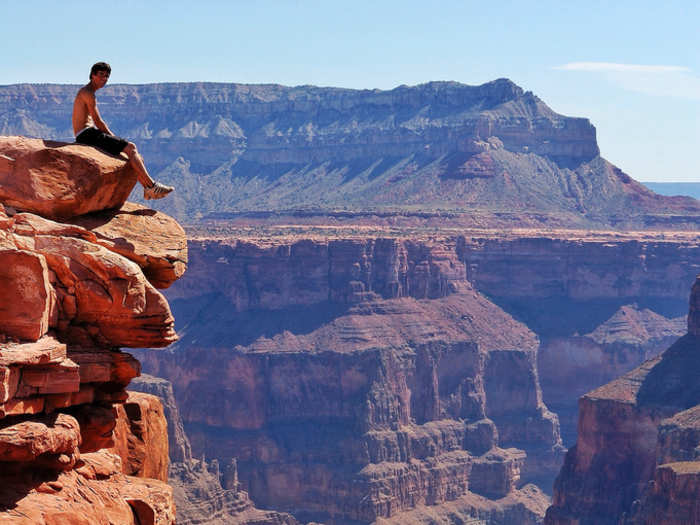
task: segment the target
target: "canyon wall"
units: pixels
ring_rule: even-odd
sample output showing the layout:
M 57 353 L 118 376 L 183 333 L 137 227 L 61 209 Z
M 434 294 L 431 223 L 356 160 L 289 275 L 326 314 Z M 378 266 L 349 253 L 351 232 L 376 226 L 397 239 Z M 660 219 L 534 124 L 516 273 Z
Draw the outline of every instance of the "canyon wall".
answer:
M 381 519 L 396 519 L 422 505 L 452 504 L 483 513 L 489 523 L 505 523 L 499 516 L 519 511 L 534 523 L 543 517 L 535 512 L 548 498 L 530 482 L 550 481 L 563 455 L 556 418 L 542 402 L 536 366 L 537 337 L 475 291 L 465 279 L 465 268 L 457 256 L 456 243 L 386 239 L 345 239 L 329 242 L 307 240 L 281 244 L 242 242 L 202 243 L 203 250 L 191 249 L 190 273 L 168 293 L 182 325 L 180 342 L 167 354 L 147 353 L 141 357 L 148 372 L 171 380 L 193 451 L 226 466 L 235 457 L 239 481 L 258 506 L 291 512 L 298 520 L 315 519 L 329 523 L 370 522 Z
M 520 479 L 513 487 L 532 480 L 548 491 L 561 456 L 556 421 L 543 405 L 539 384 L 546 384 L 551 398 L 576 418 L 576 399 L 583 391 L 635 366 L 683 331 L 679 323 L 629 301 L 655 308 L 670 316 L 687 303 L 687 290 L 664 281 L 667 271 L 691 282 L 698 269 L 699 245 L 689 238 L 631 239 L 610 234 L 591 238 L 490 237 L 382 238 L 207 240 L 191 240 L 189 274 L 166 292 L 178 317 L 181 339 L 170 356 L 144 355 L 146 369 L 171 380 L 195 451 L 224 465 L 235 456 L 242 483 L 258 506 L 284 509 L 301 518 L 374 520 L 407 518 L 416 504 L 437 503 L 440 509 L 454 498 L 466 504 L 454 483 L 492 499 L 508 493 L 502 481 L 485 481 L 479 476 L 505 468 L 482 457 L 493 445 L 523 449 L 527 455 L 517 460 Z M 499 290 L 496 303 L 533 324 L 543 342 L 537 366 L 537 338 L 475 292 L 474 287 L 488 293 Z M 452 473 L 439 483 L 425 464 L 432 457 Z M 385 473 L 387 465 L 417 464 L 415 473 Z M 386 504 L 373 495 L 368 509 L 357 502 L 376 491 L 381 478 Z M 461 448 L 473 459 L 460 473 L 454 451 Z M 327 502 L 330 492 L 346 495 L 331 506 Z M 421 480 L 422 491 L 406 479 Z M 559 309 L 535 308 L 541 302 Z
M 0 287 L 4 296 L 0 311 L 0 519 L 1 523 L 35 525 L 106 523 L 171 525 L 176 521 L 171 488 L 167 485 L 168 455 L 166 423 L 160 402 L 153 396 L 125 392 L 130 380 L 140 374 L 140 362 L 118 347 L 140 346 L 163 347 L 177 339 L 169 305 L 157 288 L 166 288 L 184 272 L 187 260 L 186 237 L 177 222 L 163 214 L 124 202 L 137 178 L 123 159 L 115 159 L 90 148 L 15 137 L 0 137 L 0 181 Z M 95 188 L 82 182 L 104 178 L 105 188 Z M 100 211 L 106 206 L 118 206 L 109 212 Z M 76 217 L 90 210 L 96 215 Z
M 256 508 L 246 492 L 241 488 L 238 478 L 237 462 L 234 458 L 227 464 L 220 466 L 216 459 L 207 461 L 204 457 L 193 459 L 189 439 L 184 431 L 183 424 L 173 393 L 172 385 L 164 379 L 144 374 L 130 382 L 130 397 L 135 396 L 157 397 L 162 404 L 168 423 L 168 440 L 171 460 L 167 477 L 168 483 L 173 488 L 173 496 L 177 510 L 177 525 L 193 525 L 205 523 L 209 525 L 298 525 L 298 521 L 289 514 Z

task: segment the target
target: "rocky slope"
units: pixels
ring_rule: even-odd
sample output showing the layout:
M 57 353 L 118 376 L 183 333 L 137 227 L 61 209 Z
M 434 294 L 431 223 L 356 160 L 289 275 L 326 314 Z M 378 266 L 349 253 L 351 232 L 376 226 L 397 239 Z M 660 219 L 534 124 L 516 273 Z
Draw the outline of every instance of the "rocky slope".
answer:
M 185 233 L 172 218 L 131 204 L 101 216 L 94 230 L 66 222 L 53 222 L 47 216 L 68 221 L 87 210 L 100 210 L 106 203 L 120 207 L 136 180 L 126 164 L 89 148 L 20 138 L 0 138 L 2 194 L 0 208 L 0 285 L 4 299 L 0 308 L 0 522 L 33 525 L 106 523 L 135 524 L 172 524 L 175 520 L 172 491 L 165 483 L 169 456 L 162 405 L 151 395 L 128 396 L 124 388 L 140 373 L 140 363 L 119 346 L 166 346 L 177 338 L 169 305 L 155 286 L 168 287 L 184 270 L 187 261 Z M 83 181 L 104 177 L 107 189 L 90 194 Z M 145 227 L 148 241 L 129 243 L 129 233 Z M 109 228 L 110 219 L 118 215 L 119 231 Z
M 696 523 L 700 515 L 700 507 L 697 496 L 700 490 L 699 423 L 700 391 L 697 380 L 697 371 L 700 367 L 700 345 L 698 320 L 696 316 L 700 277 L 693 287 L 687 333 L 660 356 L 648 361 L 628 374 L 583 396 L 580 403 L 579 434 L 576 446 L 568 451 L 564 465 L 555 485 L 554 501 L 547 513 L 546 524 L 603 524 L 623 523 L 646 524 Z
M 504 78 L 477 87 L 450 82 L 434 82 L 412 87 L 402 86 L 390 91 L 207 83 L 190 84 L 112 85 L 99 92 L 101 110 L 115 131 L 136 141 L 153 171 L 180 190 L 156 207 L 187 221 L 209 214 L 310 209 L 326 214 L 339 211 L 423 214 L 451 210 L 453 220 L 462 224 L 518 224 L 697 228 L 700 204 L 692 198 L 658 196 L 600 157 L 593 126 L 586 119 L 566 117 L 553 112 L 543 101 Z M 71 106 L 78 86 L 52 85 L 0 86 L 0 133 L 69 139 Z

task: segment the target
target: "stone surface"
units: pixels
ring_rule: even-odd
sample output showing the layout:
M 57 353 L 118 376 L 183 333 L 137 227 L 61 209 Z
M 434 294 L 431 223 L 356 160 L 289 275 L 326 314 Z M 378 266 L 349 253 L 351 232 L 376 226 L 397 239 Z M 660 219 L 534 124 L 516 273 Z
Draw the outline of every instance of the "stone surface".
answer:
M 130 384 L 130 388 L 153 394 L 161 400 L 168 423 L 168 433 L 170 456 L 171 460 L 168 481 L 173 490 L 173 494 L 178 512 L 177 520 L 179 525 L 194 525 L 205 522 L 212 525 L 297 525 L 298 521 L 290 514 L 256 508 L 246 492 L 242 490 L 238 481 L 237 464 L 235 460 L 221 468 L 216 460 L 209 462 L 192 458 L 190 441 L 184 431 L 182 422 L 175 400 L 171 384 L 163 379 L 145 374 Z
M 694 334 L 686 334 L 660 356 L 648 361 L 622 377 L 589 393 L 581 399 L 577 445 L 569 450 L 555 486 L 553 504 L 547 512 L 546 524 L 617 524 L 625 516 L 637 516 L 637 523 L 673 523 L 693 523 L 685 520 L 695 511 L 692 503 L 688 503 L 684 490 L 697 491 L 697 478 L 693 464 L 674 467 L 658 466 L 660 461 L 695 458 L 697 432 L 692 429 L 697 420 L 695 407 L 700 403 L 700 389 L 697 382 L 697 371 L 700 366 L 700 340 Z M 638 500 L 642 502 L 643 510 L 639 510 Z
M 66 414 L 59 413 L 32 419 L 27 419 L 17 422 L 10 419 L 3 420 L 0 424 L 0 461 L 27 462 L 35 461 L 39 456 L 51 454 L 57 455 L 62 454 L 72 455 L 76 454 L 80 441 L 80 429 L 76 419 Z
M 0 139 L 0 178 L 15 177 L 11 184 L 2 182 L 0 192 L 0 284 L 4 306 L 0 307 L 0 523 L 60 525 L 80 524 L 173 525 L 175 520 L 172 491 L 165 483 L 147 477 L 167 478 L 168 461 L 167 430 L 161 405 L 155 397 L 137 394 L 130 401 L 124 388 L 140 373 L 140 363 L 116 346 L 164 346 L 176 339 L 169 304 L 144 275 L 145 270 L 157 284 L 166 285 L 183 273 L 186 260 L 185 235 L 173 220 L 142 210 L 138 214 L 148 218 L 120 217 L 117 229 L 110 229 L 108 218 L 101 223 L 108 233 L 106 238 L 77 225 L 60 223 L 50 219 L 122 204 L 132 185 L 128 186 L 129 173 L 118 172 L 125 163 L 84 147 L 55 144 L 37 145 L 40 141 L 4 137 Z M 138 239 L 130 253 L 117 239 L 116 233 L 127 238 L 131 231 Z M 170 244 L 180 245 L 172 259 L 162 248 Z M 38 211 L 47 217 L 25 212 L 17 213 L 18 209 Z M 158 232 L 147 227 L 159 223 Z
M 60 224 L 31 214 L 16 214 L 0 228 L 0 234 L 7 245 L 15 250 L 19 248 L 45 259 L 50 287 L 48 298 L 49 309 L 48 327 L 54 329 L 66 342 L 86 346 L 94 345 L 152 347 L 166 346 L 177 338 L 173 328 L 173 320 L 167 301 L 148 281 L 137 264 L 98 244 L 95 234 L 78 226 Z
M 181 226 L 171 217 L 139 205 L 127 202 L 119 209 L 92 213 L 72 220 L 73 224 L 80 225 L 95 233 L 99 244 L 136 262 L 143 270 L 149 281 L 157 288 L 167 288 L 184 273 L 187 263 L 187 247 L 185 234 Z
M 150 523 L 156 525 L 175 525 L 175 515 L 171 488 L 160 481 L 125 476 L 114 471 L 114 467 L 109 467 L 110 462 L 114 464 L 114 459 L 85 456 L 85 466 L 78 469 L 47 476 L 12 475 L 9 479 L 7 473 L 0 474 L 0 514 L 3 524 L 14 525 L 90 525 L 100 523 L 117 523 L 121 525 L 142 525 Z
M 654 480 L 650 482 L 647 491 L 633 510 L 630 517 L 622 521 L 623 525 L 671 525 L 700 523 L 700 469 L 700 461 L 692 462 L 678 462 L 661 465 L 655 469 Z
M 52 219 L 64 219 L 108 208 L 118 208 L 125 202 L 136 182 L 136 174 L 125 158 L 110 156 L 92 147 L 23 137 L 0 137 L 0 153 L 5 157 L 0 167 L 0 202 L 20 210 L 32 212 Z
M 52 297 L 46 260 L 43 255 L 20 250 L 0 250 L 0 287 L 3 291 L 4 299 L 0 305 L 0 324 L 4 333 L 11 337 L 23 340 L 36 341 L 48 331 L 51 309 L 55 304 Z
M 163 411 L 163 407 L 159 399 L 152 395 L 136 392 L 130 392 L 126 402 L 117 406 L 117 421 L 115 429 L 115 451 L 122 459 L 123 472 L 128 475 L 156 479 L 167 483 L 168 476 L 169 454 L 167 424 Z
M 257 506 L 291 512 L 299 519 L 372 521 L 401 515 L 420 505 L 440 505 L 469 493 L 472 486 L 500 498 L 528 479 L 552 479 L 561 450 L 556 420 L 544 407 L 537 382 L 534 335 L 470 287 L 454 244 L 387 239 L 342 239 L 326 242 L 303 241 L 287 244 L 218 243 L 205 253 L 194 253 L 186 276 L 171 289 L 189 307 L 179 345 L 171 355 L 139 354 L 146 370 L 171 380 L 195 455 L 214 459 L 222 466 L 236 458 L 238 479 Z M 515 445 L 515 440 L 526 445 L 525 454 L 499 452 Z M 215 284 L 211 268 L 198 267 L 199 256 L 213 263 L 218 280 Z M 212 283 L 221 294 L 199 299 Z M 497 377 L 514 362 L 518 365 L 499 382 Z M 197 280 L 189 283 L 190 269 Z
M 46 365 L 63 361 L 67 356 L 66 345 L 60 342 L 51 336 L 46 336 L 33 343 L 6 343 L 2 345 L 2 350 L 0 353 L 0 366 L 13 366 Z
M 641 309 L 634 305 L 625 305 L 589 334 L 550 338 L 543 340 L 538 353 L 538 366 L 545 403 L 559 415 L 565 444 L 573 444 L 575 440 L 578 409 L 578 398 L 587 392 L 615 379 L 662 352 L 686 332 L 686 319 L 682 317 L 668 319 L 648 309 Z

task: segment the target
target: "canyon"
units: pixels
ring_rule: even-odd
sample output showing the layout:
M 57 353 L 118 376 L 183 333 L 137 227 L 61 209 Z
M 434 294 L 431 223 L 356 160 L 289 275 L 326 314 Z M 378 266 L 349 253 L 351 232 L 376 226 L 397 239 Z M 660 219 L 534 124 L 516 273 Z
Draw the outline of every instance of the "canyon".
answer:
M 151 495 L 108 503 L 143 522 L 172 522 L 175 502 L 178 523 L 296 524 L 551 523 L 692 523 L 697 517 L 697 406 L 695 383 L 700 291 L 699 201 L 656 195 L 600 156 L 593 125 L 585 119 L 562 116 L 505 78 L 479 86 L 439 82 L 387 91 L 206 83 L 111 86 L 99 93 L 101 111 L 116 131 L 135 139 L 154 175 L 178 188 L 172 198 L 142 206 L 125 160 L 55 141 L 69 138 L 69 113 L 76 86 L 40 85 L 0 86 L 0 133 L 43 138 L 0 137 L 0 223 L 11 261 L 0 272 L 0 282 L 19 299 L 0 307 L 0 326 L 9 333 L 0 345 L 0 356 L 14 356 L 19 339 L 41 347 L 39 361 L 8 361 L 4 378 L 6 423 L 39 424 L 54 448 L 17 462 L 10 482 L 34 497 L 59 501 L 76 484 L 155 478 L 172 486 L 148 485 Z M 45 472 L 48 457 L 62 465 L 60 484 L 30 485 L 17 472 Z M 22 296 L 28 274 L 38 292 Z
M 697 310 L 700 277 L 693 286 L 686 334 L 659 356 L 646 362 L 618 379 L 588 393 L 581 398 L 578 442 L 569 452 L 555 486 L 553 505 L 548 511 L 545 524 L 604 524 L 608 523 L 647 524 L 696 523 L 700 518 L 700 504 L 697 497 L 700 490 L 699 431 L 700 392 L 696 378 L 700 356 L 700 344 Z
M 332 523 L 428 523 L 432 512 L 447 512 L 491 523 L 540 522 L 564 451 L 554 410 L 564 418 L 563 432 L 566 446 L 575 444 L 578 397 L 659 354 L 685 333 L 689 289 L 700 270 L 700 243 L 694 233 L 550 232 L 547 236 L 534 232 L 413 235 L 409 238 L 391 237 L 396 231 L 372 227 L 372 237 L 354 227 L 324 229 L 322 234 L 308 226 L 242 230 L 217 238 L 189 236 L 189 272 L 166 292 L 178 322 L 179 341 L 165 352 L 137 352 L 148 372 L 171 380 L 184 425 L 196 454 L 224 466 L 236 460 L 239 483 L 257 506 L 290 512 L 294 517 Z M 508 490 L 495 474 L 516 457 L 520 464 Z M 460 472 L 455 452 L 471 465 Z M 498 448 L 518 453 L 507 458 Z

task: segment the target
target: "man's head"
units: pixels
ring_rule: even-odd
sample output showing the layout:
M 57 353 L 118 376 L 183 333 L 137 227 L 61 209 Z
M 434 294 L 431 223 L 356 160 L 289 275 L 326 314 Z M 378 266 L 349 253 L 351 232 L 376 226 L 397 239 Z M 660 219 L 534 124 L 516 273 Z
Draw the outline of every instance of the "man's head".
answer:
M 109 77 L 111 73 L 111 67 L 108 63 L 104 62 L 96 62 L 92 67 L 90 73 L 90 81 L 94 75 L 102 74 L 104 76 Z

